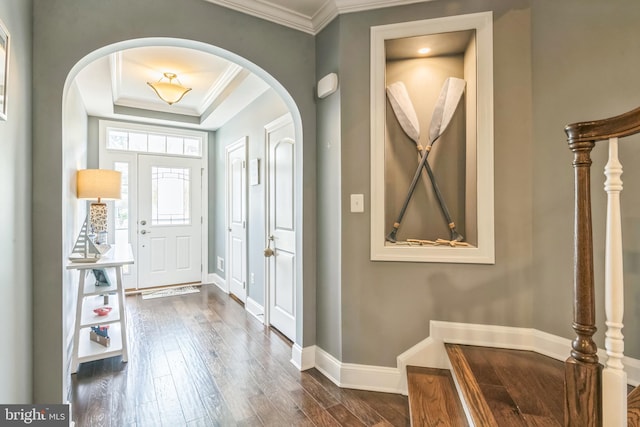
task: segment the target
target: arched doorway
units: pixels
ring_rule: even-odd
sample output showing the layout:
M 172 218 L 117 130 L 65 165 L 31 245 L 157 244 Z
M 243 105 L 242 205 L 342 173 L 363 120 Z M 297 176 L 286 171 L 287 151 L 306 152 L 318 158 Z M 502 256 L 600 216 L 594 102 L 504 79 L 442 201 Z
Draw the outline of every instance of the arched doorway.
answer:
M 77 100 L 70 99 L 77 95 L 72 88 L 78 75 L 90 64 L 99 59 L 109 55 L 129 49 L 157 46 L 168 46 L 192 49 L 224 58 L 248 70 L 258 76 L 268 84 L 286 106 L 292 119 L 296 142 L 296 151 L 294 155 L 297 162 L 302 166 L 302 123 L 300 113 L 292 97 L 282 85 L 268 73 L 255 64 L 241 57 L 223 49 L 204 43 L 189 40 L 170 38 L 146 38 L 119 42 L 99 49 L 87 55 L 74 65 L 67 77 L 63 94 L 63 123 L 62 127 L 63 143 L 65 153 L 63 161 L 71 165 L 75 164 L 76 169 L 86 167 L 82 159 L 90 149 L 77 142 L 77 129 L 73 129 L 74 116 L 78 116 Z M 296 300 L 294 304 L 296 311 L 295 328 L 301 332 L 295 335 L 296 342 L 302 343 L 302 310 L 301 296 L 302 280 L 297 285 Z M 68 221 L 63 222 L 63 236 L 75 235 L 77 230 L 70 229 L 78 226 L 77 217 L 75 223 Z M 78 206 L 63 205 L 63 217 L 73 217 L 77 216 Z M 302 196 L 302 185 L 296 184 L 296 211 L 301 212 Z M 302 259 L 302 224 L 300 224 L 299 232 L 296 238 L 296 250 Z M 302 278 L 302 264 L 300 260 L 293 268 L 297 270 L 295 276 Z M 302 182 L 302 167 L 296 169 L 295 181 Z M 72 313 L 63 313 L 63 320 L 72 317 Z M 63 333 L 64 338 L 69 336 L 68 330 Z M 63 342 L 63 348 L 68 348 L 67 342 Z M 70 176 L 63 176 L 63 180 L 69 180 Z M 63 253 L 67 253 L 67 248 L 63 246 Z M 298 214 L 295 216 L 301 219 L 302 215 Z M 68 245 L 67 241 L 62 245 Z M 67 320 L 66 325 L 70 327 Z

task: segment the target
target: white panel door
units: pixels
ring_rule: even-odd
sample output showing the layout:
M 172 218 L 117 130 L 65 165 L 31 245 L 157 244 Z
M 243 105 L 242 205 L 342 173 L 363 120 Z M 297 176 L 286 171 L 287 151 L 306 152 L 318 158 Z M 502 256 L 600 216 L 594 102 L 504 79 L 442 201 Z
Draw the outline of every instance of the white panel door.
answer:
M 269 246 L 274 253 L 268 257 L 269 323 L 293 341 L 295 341 L 296 329 L 296 266 L 295 235 L 296 231 L 294 187 L 295 181 L 295 157 L 294 130 L 292 118 L 288 115 L 266 126 L 268 191 L 267 197 L 268 211 L 267 229 Z
M 138 155 L 138 265 L 138 288 L 144 288 L 176 284 L 201 282 L 201 194 L 202 184 L 200 159 L 147 155 Z
M 228 235 L 227 240 L 227 263 L 226 280 L 229 285 L 229 291 L 242 301 L 246 302 L 246 266 L 247 260 L 246 241 L 246 142 L 244 138 L 227 147 L 225 164 L 227 173 L 226 178 L 227 198 L 226 202 L 227 210 L 226 214 Z

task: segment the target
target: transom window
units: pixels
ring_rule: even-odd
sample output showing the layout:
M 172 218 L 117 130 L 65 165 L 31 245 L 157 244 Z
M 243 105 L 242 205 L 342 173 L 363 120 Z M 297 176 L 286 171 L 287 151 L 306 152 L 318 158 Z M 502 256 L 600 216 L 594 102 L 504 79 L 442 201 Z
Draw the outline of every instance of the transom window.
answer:
M 202 149 L 204 137 L 202 132 L 178 131 L 170 131 L 164 128 L 148 126 L 114 127 L 106 127 L 106 149 L 113 150 L 137 152 L 183 156 L 194 157 L 202 157 Z

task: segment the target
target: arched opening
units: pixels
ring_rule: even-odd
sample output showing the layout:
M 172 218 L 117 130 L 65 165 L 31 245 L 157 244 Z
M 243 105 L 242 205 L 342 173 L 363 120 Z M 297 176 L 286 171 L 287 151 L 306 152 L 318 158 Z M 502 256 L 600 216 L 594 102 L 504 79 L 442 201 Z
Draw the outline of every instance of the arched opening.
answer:
M 303 138 L 301 114 L 293 98 L 280 82 L 256 64 L 236 54 L 209 44 L 190 40 L 171 38 L 144 38 L 115 43 L 93 51 L 73 66 L 66 79 L 63 93 L 62 116 L 63 175 L 63 186 L 72 197 L 75 193 L 74 170 L 97 165 L 86 165 L 90 150 L 96 150 L 94 141 L 87 141 L 86 128 L 76 128 L 76 118 L 82 113 L 78 108 L 78 92 L 74 87 L 77 78 L 85 68 L 94 62 L 109 55 L 129 49 L 158 46 L 178 47 L 192 49 L 229 60 L 263 80 L 279 97 L 286 107 L 293 123 L 294 137 L 296 143 L 293 155 L 296 165 L 293 186 L 295 198 L 295 214 L 296 228 L 295 243 L 296 257 L 294 263 L 295 277 L 299 278 L 295 285 L 295 323 L 293 340 L 302 345 L 302 243 L 303 239 L 302 218 L 302 162 Z M 79 217 L 83 215 L 83 207 L 79 201 L 66 199 L 62 203 L 63 230 L 63 254 L 68 254 L 82 221 Z M 75 312 L 63 313 L 63 349 L 73 351 L 68 344 L 73 333 Z M 71 311 L 69 302 L 74 300 L 75 296 L 64 287 L 63 304 L 64 310 Z M 215 198 L 215 205 L 221 206 L 225 203 L 220 194 L 214 194 L 211 199 Z M 268 295 L 266 290 L 263 295 L 263 307 L 267 308 Z M 63 370 L 64 377 L 68 377 L 66 361 Z M 62 360 L 67 361 L 71 358 L 65 353 Z M 261 253 L 264 247 L 260 243 L 258 248 Z M 210 271 L 210 265 L 203 267 Z M 265 144 L 264 140 L 255 143 Z M 209 234 L 217 232 L 210 229 Z M 223 141 L 226 144 L 234 141 Z M 267 315 L 265 323 L 269 323 Z

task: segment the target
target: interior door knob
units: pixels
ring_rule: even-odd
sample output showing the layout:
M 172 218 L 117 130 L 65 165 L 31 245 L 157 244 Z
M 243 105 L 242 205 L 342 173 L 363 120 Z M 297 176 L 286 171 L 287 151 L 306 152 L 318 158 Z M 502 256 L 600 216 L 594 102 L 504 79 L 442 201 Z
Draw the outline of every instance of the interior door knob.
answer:
M 268 258 L 274 255 L 274 250 L 269 247 L 267 247 L 264 251 L 264 256 Z
M 149 233 L 151 232 L 146 230 L 142 230 L 141 229 L 140 234 L 144 235 Z

